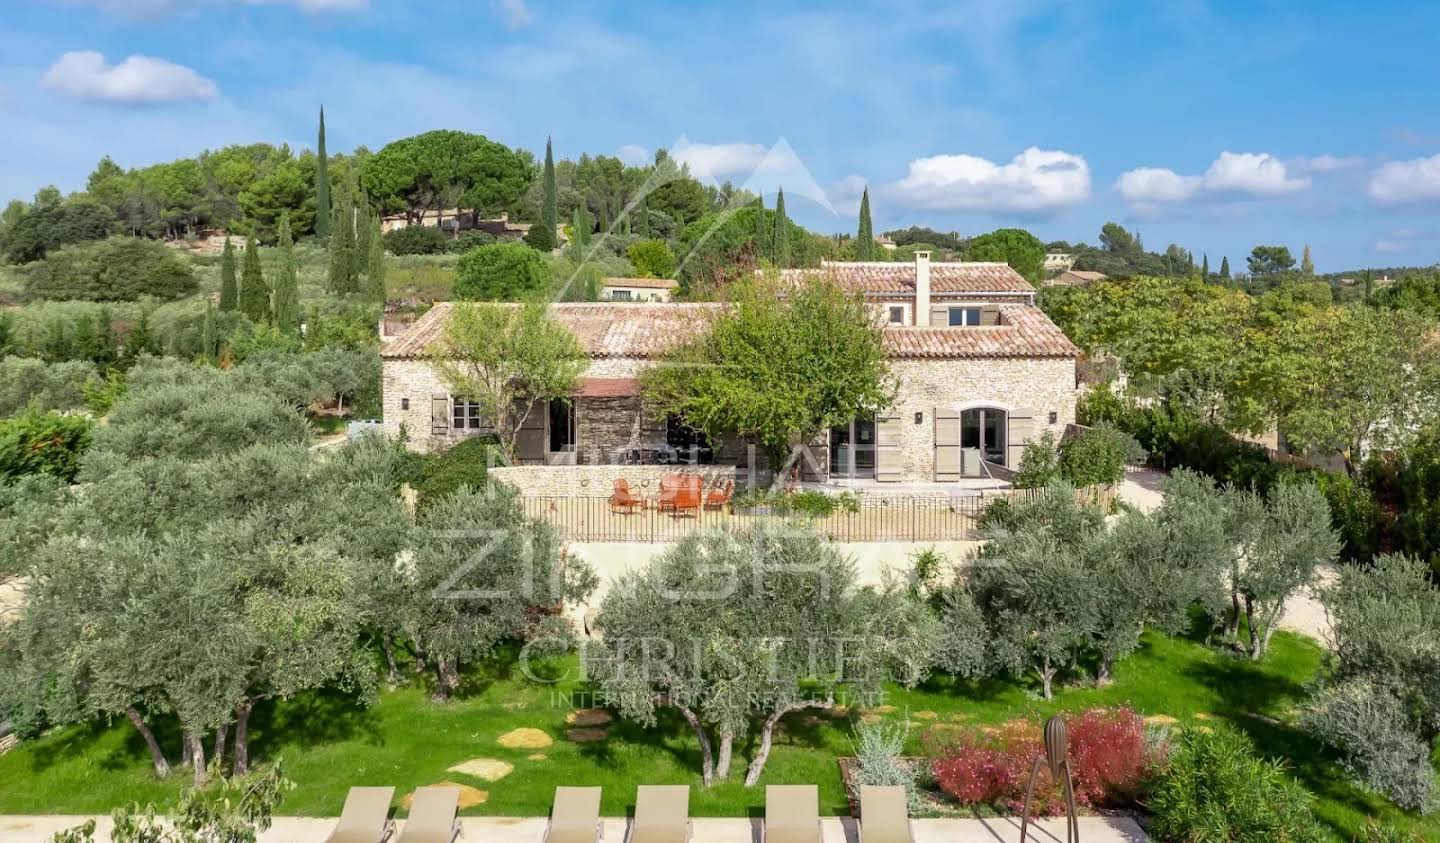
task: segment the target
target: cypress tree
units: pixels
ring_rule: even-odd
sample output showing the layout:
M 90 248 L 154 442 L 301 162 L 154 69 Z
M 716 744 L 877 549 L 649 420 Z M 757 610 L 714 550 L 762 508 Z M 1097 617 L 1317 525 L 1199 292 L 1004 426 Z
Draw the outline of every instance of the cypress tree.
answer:
M 528 244 L 542 252 L 549 252 L 555 248 L 555 232 L 558 219 L 555 172 L 551 139 L 547 137 L 546 151 L 543 168 L 543 195 L 540 219 L 537 225 L 532 227 L 526 238 Z
M 367 273 L 370 251 L 370 241 L 374 230 L 370 227 L 371 213 L 367 198 L 357 186 L 353 176 L 350 181 L 350 194 L 356 197 L 355 207 L 352 211 L 355 244 L 353 252 L 352 276 L 358 285 L 358 278 Z
M 869 261 L 877 259 L 876 250 L 877 245 L 873 235 L 870 207 L 867 186 L 862 193 L 862 198 L 859 211 L 859 218 L 855 252 L 857 261 Z
M 1208 254 L 1202 254 L 1201 276 L 1202 280 L 1208 282 L 1210 279 L 1210 275 L 1208 263 Z
M 755 203 L 756 214 L 755 251 L 756 257 L 767 259 L 773 257 L 773 231 L 766 225 L 767 221 L 762 193 Z
M 1219 275 L 1221 279 L 1230 280 L 1230 273 L 1228 261 L 1228 256 L 1222 258 L 1222 262 Z
M 109 366 L 115 362 L 117 354 L 116 340 L 113 325 L 113 317 L 110 309 L 102 307 L 98 314 L 98 350 L 102 356 L 95 361 L 102 366 Z
M 777 192 L 777 197 L 775 210 L 774 243 L 774 263 L 781 268 L 788 267 L 790 260 L 790 241 L 789 222 L 786 216 L 783 189 L 782 187 Z
M 590 218 L 587 208 L 583 202 L 573 212 L 572 226 L 574 230 L 574 244 L 577 249 L 583 249 L 588 246 L 593 224 Z
M 1367 269 L 1364 275 L 1363 282 L 1363 291 L 1364 301 L 1368 303 L 1371 299 L 1373 291 L 1373 274 L 1371 270 Z
M 371 299 L 383 304 L 386 299 L 386 276 L 385 253 L 379 214 L 372 214 L 368 223 L 371 233 L 368 250 L 366 275 Z
M 650 230 L 648 204 L 648 196 L 642 198 L 638 207 L 638 224 L 637 233 L 641 239 L 650 239 Z
M 202 325 L 200 356 L 204 361 L 209 362 L 218 359 L 218 333 L 213 305 L 207 301 L 205 316 Z
M 221 266 L 221 285 L 219 306 L 221 311 L 228 312 L 236 310 L 238 305 L 237 267 L 233 244 L 227 235 L 222 253 Z
M 328 237 L 331 231 L 332 209 L 326 145 L 324 111 L 322 106 L 320 110 L 315 178 L 316 213 L 314 226 L 316 235 L 322 238 Z
M 293 241 L 288 212 L 281 216 L 279 227 L 279 250 L 280 264 L 279 273 L 275 280 L 273 298 L 273 315 L 276 326 L 286 335 L 295 335 L 299 333 L 300 325 L 300 305 L 298 291 L 298 272 L 293 245 Z
M 1301 271 L 1304 276 L 1309 277 L 1314 275 L 1314 266 L 1309 245 L 1307 243 L 1303 249 L 1301 267 Z
M 342 190 L 335 207 L 335 217 L 329 243 L 329 267 L 328 280 L 330 291 L 338 295 L 347 295 L 356 291 L 354 272 L 355 268 L 355 237 L 353 221 L 353 204 L 348 191 Z
M 269 322 L 271 317 L 270 291 L 264 279 L 259 253 L 259 246 L 252 235 L 246 240 L 246 251 L 243 259 L 239 297 L 239 308 L 254 324 Z

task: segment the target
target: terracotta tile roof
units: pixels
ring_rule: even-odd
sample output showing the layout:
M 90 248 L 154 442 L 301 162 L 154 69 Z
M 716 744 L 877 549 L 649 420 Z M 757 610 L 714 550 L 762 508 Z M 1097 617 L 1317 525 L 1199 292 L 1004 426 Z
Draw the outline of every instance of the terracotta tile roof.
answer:
M 887 327 L 884 334 L 885 347 L 891 358 L 944 359 L 969 358 L 1075 358 L 1080 351 L 1061 330 L 1038 308 L 1025 305 L 1000 305 L 1000 325 L 965 327 L 927 327 L 897 326 Z
M 555 319 L 570 330 L 590 358 L 657 358 L 676 344 L 701 333 L 723 305 L 706 303 L 561 303 L 550 306 Z M 1078 349 L 1038 308 L 1020 304 L 999 306 L 1001 325 L 964 327 L 886 327 L 883 334 L 886 350 L 895 358 L 949 359 L 996 357 L 1077 357 Z M 380 349 L 384 359 L 422 359 L 427 349 L 440 335 L 453 305 L 440 302 L 413 324 L 409 331 Z
M 819 268 L 786 269 L 781 272 L 783 280 L 797 282 L 812 274 L 823 274 L 834 280 L 844 289 L 873 296 L 900 295 L 915 295 L 915 262 L 836 262 L 824 261 Z M 1035 293 L 1034 288 L 1008 264 L 985 262 L 931 262 L 930 267 L 931 294 L 938 295 L 953 293 Z
M 603 286 L 614 286 L 653 289 L 668 289 L 673 290 L 678 288 L 679 282 L 673 279 L 644 278 L 634 277 L 608 277 L 601 280 Z
M 579 383 L 574 394 L 579 397 L 595 398 L 636 396 L 640 394 L 638 378 L 582 378 Z

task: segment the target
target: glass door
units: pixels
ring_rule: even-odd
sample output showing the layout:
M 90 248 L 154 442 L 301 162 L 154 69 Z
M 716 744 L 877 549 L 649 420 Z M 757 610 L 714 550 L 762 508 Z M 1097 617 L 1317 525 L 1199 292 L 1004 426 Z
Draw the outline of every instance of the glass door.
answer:
M 993 464 L 1004 466 L 1006 461 L 1006 413 L 1002 410 L 990 408 L 965 410 L 961 414 L 961 448 L 965 450 L 978 450 L 984 460 Z
M 847 478 L 869 478 L 875 476 L 875 424 L 873 420 L 857 419 L 848 424 L 832 428 L 829 435 L 830 455 L 830 473 L 832 477 Z

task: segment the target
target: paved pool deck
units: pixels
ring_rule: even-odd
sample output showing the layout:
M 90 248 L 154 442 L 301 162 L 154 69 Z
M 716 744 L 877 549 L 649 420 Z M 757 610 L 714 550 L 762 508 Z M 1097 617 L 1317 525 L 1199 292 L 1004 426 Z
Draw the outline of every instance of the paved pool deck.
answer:
M 913 821 L 915 843 L 1014 843 L 1019 840 L 1020 824 L 1017 818 L 995 818 L 987 819 L 919 819 Z M 460 840 L 475 843 L 542 843 L 547 820 L 540 818 L 466 817 L 461 819 L 462 831 Z M 699 818 L 692 821 L 692 843 L 763 843 L 763 821 L 755 818 Z M 0 839 L 8 843 L 45 843 L 54 832 L 75 826 L 88 818 L 83 816 L 0 816 Z M 332 818 L 277 817 L 271 829 L 259 836 L 259 843 L 323 843 L 337 821 Z M 1145 843 L 1148 839 L 1132 819 L 1108 817 L 1083 817 L 1080 821 L 1080 837 L 1086 843 Z M 827 816 L 822 819 L 823 843 L 859 843 L 858 830 L 853 819 Z M 1033 827 L 1028 839 L 1037 843 L 1065 843 L 1064 820 L 1048 819 Z M 603 839 L 609 843 L 624 843 L 628 821 L 624 818 L 608 818 L 603 821 Z M 109 818 L 98 818 L 97 843 L 109 843 Z M 397 829 L 403 829 L 404 820 L 398 820 Z

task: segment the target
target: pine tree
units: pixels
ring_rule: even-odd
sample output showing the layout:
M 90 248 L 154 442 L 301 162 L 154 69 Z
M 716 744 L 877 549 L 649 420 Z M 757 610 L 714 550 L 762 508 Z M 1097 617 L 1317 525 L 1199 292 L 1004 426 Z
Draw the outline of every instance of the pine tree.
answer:
M 1228 281 L 1230 278 L 1230 271 L 1228 261 L 1228 255 L 1222 258 L 1222 261 L 1219 274 L 1220 278 Z
M 276 326 L 286 335 L 298 335 L 300 328 L 300 306 L 298 290 L 298 270 L 293 245 L 293 241 L 288 212 L 281 216 L 278 235 L 279 271 L 274 283 L 273 300 L 273 315 Z
M 316 235 L 322 238 L 328 237 L 331 231 L 332 211 L 326 145 L 324 111 L 322 106 L 320 110 L 315 178 L 316 215 L 314 225 Z
M 774 248 L 774 255 L 773 260 L 777 267 L 784 268 L 788 267 L 790 262 L 790 239 L 789 222 L 786 216 L 783 189 L 781 187 L 777 192 L 777 197 L 775 211 L 775 221 L 773 238 Z
M 219 307 L 221 311 L 228 312 L 236 310 L 238 306 L 237 264 L 233 244 L 227 235 L 222 253 L 221 266 L 221 283 Z
M 856 259 L 860 261 L 870 261 L 878 259 L 877 250 L 878 245 L 874 239 L 872 226 L 870 206 L 867 186 L 862 193 L 862 198 L 859 211 L 859 221 L 855 249 Z
M 1210 276 L 1208 261 L 1208 253 L 1202 255 L 1201 276 L 1202 281 L 1209 282 Z
M 239 308 L 254 324 L 269 322 L 271 318 L 270 291 L 264 279 L 259 252 L 259 247 L 253 236 L 247 237 L 245 255 L 243 259 L 239 297 Z
M 340 295 L 346 295 L 356 292 L 355 263 L 355 237 L 353 221 L 353 203 L 347 190 L 342 190 L 335 205 L 335 217 L 329 243 L 329 264 L 328 283 L 331 292 Z
M 1301 267 L 1302 274 L 1307 277 L 1311 277 L 1315 274 L 1315 270 L 1311 255 L 1310 247 L 1307 243 L 1303 248 Z
M 556 189 L 556 180 L 551 139 L 547 137 L 546 151 L 543 169 L 543 193 L 541 214 L 538 224 L 532 227 L 526 238 L 526 243 L 542 252 L 549 252 L 555 248 L 555 233 L 558 220 Z
M 205 316 L 202 325 L 200 356 L 205 362 L 210 362 L 218 359 L 218 333 L 213 305 L 207 301 Z
M 371 215 L 368 225 L 371 230 L 367 260 L 366 279 L 371 300 L 383 303 L 386 299 L 386 275 L 385 252 L 379 213 Z

